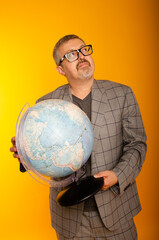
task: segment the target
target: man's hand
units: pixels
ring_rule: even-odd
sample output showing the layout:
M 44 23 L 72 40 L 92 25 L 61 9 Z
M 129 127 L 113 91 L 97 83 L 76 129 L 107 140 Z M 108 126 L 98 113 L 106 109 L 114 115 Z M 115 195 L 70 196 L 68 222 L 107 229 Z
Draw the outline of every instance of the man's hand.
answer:
M 18 159 L 20 163 L 20 159 L 17 151 L 16 145 L 16 141 L 14 136 L 11 140 L 13 146 L 10 148 L 10 151 L 13 152 L 13 157 Z
M 117 184 L 118 180 L 116 174 L 112 171 L 103 171 L 101 172 L 100 172 L 94 175 L 95 178 L 103 177 L 104 179 L 104 184 L 102 188 L 102 190 L 105 190 L 116 184 Z

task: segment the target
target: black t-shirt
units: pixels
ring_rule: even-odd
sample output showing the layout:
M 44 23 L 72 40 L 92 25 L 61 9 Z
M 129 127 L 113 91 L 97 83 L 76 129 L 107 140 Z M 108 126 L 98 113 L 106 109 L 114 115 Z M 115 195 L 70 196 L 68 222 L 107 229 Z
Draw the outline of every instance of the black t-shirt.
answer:
M 90 120 L 91 122 L 91 92 L 83 99 L 81 99 L 73 95 L 72 94 L 73 102 L 73 103 L 79 107 L 80 109 L 84 111 Z M 91 197 L 86 200 L 85 199 L 85 204 L 84 209 L 85 211 L 89 211 L 96 210 L 97 208 L 96 203 L 93 195 L 92 197 Z M 90 176 L 91 174 L 91 155 L 86 163 L 86 176 Z

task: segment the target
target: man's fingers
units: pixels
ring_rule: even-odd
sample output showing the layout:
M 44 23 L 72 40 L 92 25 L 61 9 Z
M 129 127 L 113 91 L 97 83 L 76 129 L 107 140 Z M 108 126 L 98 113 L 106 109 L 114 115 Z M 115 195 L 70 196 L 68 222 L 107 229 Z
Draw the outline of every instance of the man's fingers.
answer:
M 18 156 L 17 148 L 14 146 L 13 145 L 10 149 L 10 152 L 13 152 L 13 156 L 14 158 L 18 158 L 19 160 L 19 154 Z
M 103 172 L 100 172 L 96 174 L 93 176 L 96 178 L 104 177 L 104 176 Z
M 13 138 L 12 136 L 11 141 L 13 145 L 14 146 L 10 147 L 10 152 L 13 152 L 13 157 L 18 159 L 19 163 L 20 162 L 20 158 L 17 151 L 16 144 L 16 140 L 14 136 Z
M 104 179 L 104 184 L 102 188 L 102 190 L 105 190 L 117 183 L 118 181 L 116 174 L 112 171 L 111 171 L 105 170 L 107 171 L 103 171 L 98 173 L 93 176 L 96 177 L 103 177 Z
M 15 144 L 15 137 L 12 137 L 11 141 L 14 146 Z
M 13 156 L 14 158 L 18 158 L 19 160 L 19 156 L 18 153 L 14 153 Z
M 14 146 L 10 148 L 10 151 L 13 152 L 17 152 L 17 148 Z

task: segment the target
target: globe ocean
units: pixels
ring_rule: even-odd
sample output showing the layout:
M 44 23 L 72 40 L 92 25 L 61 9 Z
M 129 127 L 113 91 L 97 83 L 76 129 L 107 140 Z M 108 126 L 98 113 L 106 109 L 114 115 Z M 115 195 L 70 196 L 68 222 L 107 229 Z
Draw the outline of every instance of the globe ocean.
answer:
M 19 124 L 16 140 L 17 140 L 18 151 L 20 156 L 28 167 L 34 169 L 42 175 L 55 178 L 68 176 L 78 170 L 88 159 L 92 151 L 93 145 L 93 131 L 91 123 L 85 113 L 73 103 L 58 99 L 46 100 L 39 103 L 28 109 L 23 115 Z

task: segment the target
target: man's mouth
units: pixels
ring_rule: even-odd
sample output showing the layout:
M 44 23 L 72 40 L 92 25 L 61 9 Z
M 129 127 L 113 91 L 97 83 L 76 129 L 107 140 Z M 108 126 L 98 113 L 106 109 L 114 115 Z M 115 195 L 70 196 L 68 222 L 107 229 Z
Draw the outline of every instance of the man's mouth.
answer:
M 78 63 L 76 67 L 78 71 L 79 69 L 80 68 L 87 66 L 90 66 L 90 63 L 86 60 L 85 60 L 78 62 Z

